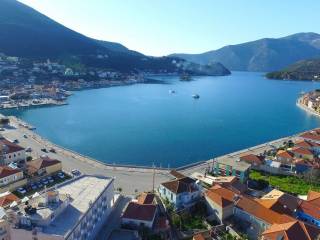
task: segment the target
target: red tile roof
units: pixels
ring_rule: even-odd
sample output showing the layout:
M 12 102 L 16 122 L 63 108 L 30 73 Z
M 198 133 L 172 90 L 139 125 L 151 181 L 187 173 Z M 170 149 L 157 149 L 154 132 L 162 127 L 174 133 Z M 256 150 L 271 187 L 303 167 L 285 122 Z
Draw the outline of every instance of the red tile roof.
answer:
M 27 162 L 27 166 L 29 174 L 30 173 L 34 173 L 41 169 L 61 163 L 61 161 L 54 159 L 52 159 L 48 157 L 40 157 L 39 159 L 33 160 L 29 162 Z
M 296 142 L 295 145 L 296 146 L 305 148 L 309 149 L 313 147 L 320 147 L 320 144 L 319 144 L 312 142 L 304 140 L 298 142 Z
M 291 159 L 295 156 L 290 152 L 286 151 L 282 150 L 281 150 L 275 155 L 278 157 L 290 159 Z
M 130 202 L 127 207 L 125 211 L 122 216 L 122 218 L 145 221 L 151 221 L 155 218 L 156 210 L 157 209 L 156 205 L 150 204 L 141 204 L 133 202 Z
M 242 161 L 244 161 L 251 164 L 257 165 L 261 165 L 263 163 L 264 159 L 262 156 L 258 156 L 253 154 L 247 154 L 249 155 L 241 156 L 240 159 Z
M 290 216 L 284 214 L 280 214 L 263 206 L 259 202 L 254 200 L 247 197 L 242 196 L 238 202 L 237 202 L 236 206 L 246 212 L 270 224 L 281 223 L 285 223 L 293 220 L 295 218 L 289 217 Z
M 16 152 L 24 150 L 24 148 L 16 144 L 11 142 L 4 138 L 1 138 L 0 136 L 0 145 L 2 149 L 2 151 L 3 151 L 7 154 Z
M 217 204 L 223 208 L 233 204 L 234 197 L 237 195 L 232 191 L 219 185 L 215 185 L 206 191 L 205 195 L 213 202 Z
M 193 240 L 206 240 L 203 235 L 199 233 L 200 234 L 197 234 L 193 236 Z
M 301 134 L 300 137 L 311 140 L 316 141 L 320 141 L 320 134 L 318 130 L 314 130 L 312 131 L 311 131 Z
M 139 204 L 153 204 L 153 203 L 155 199 L 155 194 L 151 193 L 142 193 L 138 198 L 138 200 L 137 198 Z
M 14 169 L 6 166 L 0 166 L 0 178 L 2 178 L 18 173 L 22 171 L 18 169 Z
M 268 229 L 262 233 L 262 239 L 265 240 L 280 240 L 278 239 L 285 240 L 312 240 L 316 239 L 319 235 L 320 233 L 320 229 L 300 221 L 293 221 L 288 223 L 280 224 L 275 224 L 273 225 Z
M 294 147 L 296 148 L 292 148 L 291 152 L 304 155 L 313 155 L 313 152 L 305 148 L 299 147 Z
M 20 200 L 17 196 L 11 193 L 8 193 L 8 194 L 0 196 L 0 205 L 1 207 L 5 207 L 9 205 L 13 202 L 16 201 L 16 202 Z
M 195 182 L 195 180 L 188 177 L 184 177 L 184 178 L 177 179 L 170 181 L 162 183 L 160 184 L 162 185 L 166 188 L 170 190 L 172 192 L 177 194 L 187 192 L 193 192 L 197 190 L 193 185 Z

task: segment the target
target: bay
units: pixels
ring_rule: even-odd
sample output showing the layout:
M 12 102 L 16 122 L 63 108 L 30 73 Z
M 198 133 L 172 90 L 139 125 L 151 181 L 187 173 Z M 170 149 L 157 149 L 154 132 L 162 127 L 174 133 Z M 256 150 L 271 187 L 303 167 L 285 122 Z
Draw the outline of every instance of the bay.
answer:
M 160 81 L 150 84 L 139 84 L 127 86 L 87 90 L 76 92 L 68 100 L 68 106 L 32 108 L 0 111 L 5 114 L 14 115 L 36 126 L 38 133 L 57 144 L 105 162 L 110 163 L 141 165 L 150 165 L 154 163 L 158 166 L 167 167 L 176 167 L 211 158 L 313 128 L 320 126 L 320 119 L 307 113 L 295 105 L 301 91 L 307 92 L 320 87 L 320 83 L 305 81 L 284 81 L 264 79 L 263 73 L 243 72 L 233 72 L 231 76 L 217 77 L 195 77 L 189 82 L 181 82 L 178 77 L 155 77 Z M 200 94 L 200 99 L 191 98 L 192 94 Z M 175 94 L 169 93 L 174 90 Z

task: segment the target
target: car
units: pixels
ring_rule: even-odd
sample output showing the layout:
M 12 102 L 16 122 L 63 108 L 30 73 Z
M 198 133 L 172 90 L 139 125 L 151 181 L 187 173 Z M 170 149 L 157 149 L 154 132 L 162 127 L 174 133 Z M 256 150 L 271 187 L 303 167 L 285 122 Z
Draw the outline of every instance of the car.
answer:
M 56 150 L 53 148 L 52 147 L 49 151 L 52 153 L 56 153 Z
M 17 192 L 21 194 L 25 194 L 27 191 L 23 188 L 21 187 L 17 189 Z
M 59 172 L 57 175 L 58 177 L 62 179 L 66 177 L 65 176 L 63 172 Z
M 18 141 L 20 140 L 16 139 L 12 142 L 16 144 L 20 142 Z
M 31 147 L 27 147 L 25 151 L 28 152 L 32 152 L 32 148 Z
M 49 184 L 48 180 L 46 178 L 42 178 L 44 179 L 41 179 L 41 182 L 45 185 Z
M 50 182 L 48 183 L 53 183 L 54 181 L 54 180 L 51 176 L 46 179 Z
M 79 170 L 75 169 L 74 168 L 71 172 L 74 176 L 78 176 L 82 174 L 81 173 Z
M 28 137 L 25 133 L 23 136 L 24 138 L 28 138 Z
M 5 129 L 4 128 L 0 128 L 0 131 L 5 131 Z
M 47 153 L 48 152 L 46 148 L 42 148 L 41 150 L 42 152 L 46 152 Z
M 31 184 L 31 189 L 33 190 L 35 190 L 39 187 L 35 184 Z
M 36 184 L 38 188 L 42 188 L 43 186 L 43 184 L 39 182 Z

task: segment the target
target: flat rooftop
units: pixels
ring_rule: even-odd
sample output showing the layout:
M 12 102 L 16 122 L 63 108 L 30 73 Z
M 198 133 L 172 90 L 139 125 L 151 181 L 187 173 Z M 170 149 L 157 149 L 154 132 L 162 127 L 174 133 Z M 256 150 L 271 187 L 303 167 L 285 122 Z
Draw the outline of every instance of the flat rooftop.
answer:
M 48 226 L 43 228 L 42 231 L 45 233 L 58 235 L 63 236 L 67 235 L 76 225 L 78 221 L 86 212 L 89 208 L 89 204 L 94 202 L 99 196 L 108 186 L 113 180 L 112 178 L 101 177 L 84 175 L 77 179 L 72 180 L 71 182 L 67 182 L 57 188 L 60 194 L 69 194 L 71 198 L 71 202 L 65 210 Z
M 245 162 L 241 161 L 239 161 L 239 158 L 223 157 L 216 159 L 217 163 L 226 165 L 231 166 L 235 169 L 241 171 L 245 171 L 249 169 L 251 165 Z

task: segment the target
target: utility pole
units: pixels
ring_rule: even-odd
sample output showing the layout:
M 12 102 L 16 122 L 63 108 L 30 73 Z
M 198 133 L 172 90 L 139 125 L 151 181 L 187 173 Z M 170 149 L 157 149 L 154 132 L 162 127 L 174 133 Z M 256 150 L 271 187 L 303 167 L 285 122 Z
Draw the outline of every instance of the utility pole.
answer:
M 154 193 L 155 181 L 155 166 L 153 162 L 153 180 L 152 193 Z

